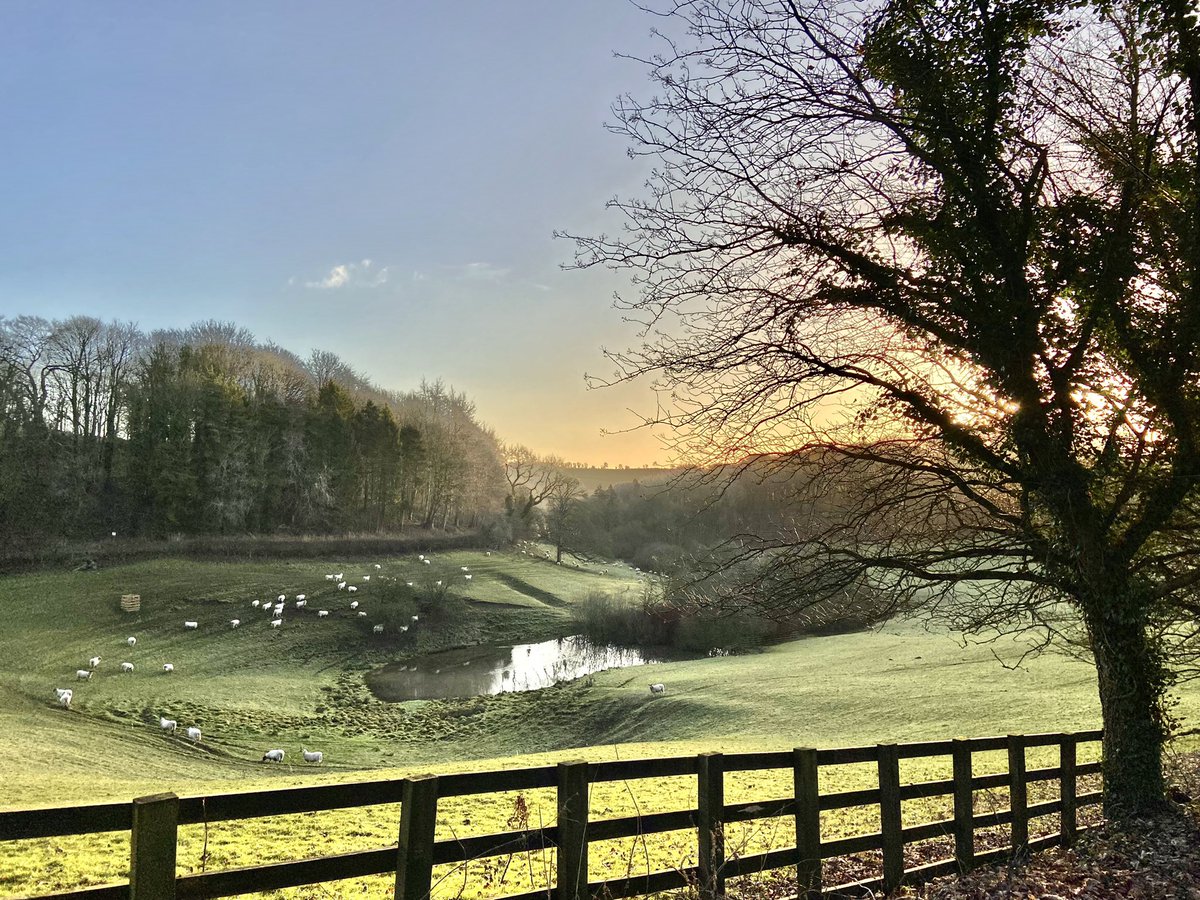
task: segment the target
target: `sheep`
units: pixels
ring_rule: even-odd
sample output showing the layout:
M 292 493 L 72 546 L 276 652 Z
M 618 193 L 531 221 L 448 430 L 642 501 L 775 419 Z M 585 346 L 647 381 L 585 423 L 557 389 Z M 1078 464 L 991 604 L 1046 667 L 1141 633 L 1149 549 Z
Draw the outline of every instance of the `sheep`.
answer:
M 84 670 L 76 670 L 76 676 L 77 680 L 90 680 L 92 676 L 93 672 L 90 670 Z
M 236 629 L 241 624 L 240 619 L 235 618 L 230 620 L 230 627 Z
M 489 551 L 485 551 L 485 555 L 489 557 L 493 554 L 492 553 L 489 549 Z
M 137 641 L 136 637 L 132 636 L 126 638 L 126 642 L 128 646 L 132 647 L 136 645 Z
M 419 620 L 419 616 L 417 614 L 413 614 L 411 617 L 411 621 L 415 622 Z
M 283 761 L 285 754 L 284 750 L 280 749 L 273 749 L 265 752 L 261 761 L 270 761 L 280 763 Z
M 296 596 L 296 600 L 301 602 L 306 601 L 307 597 L 306 594 L 299 594 Z
M 334 581 L 336 577 L 332 574 L 326 574 L 325 576 L 325 580 L 330 581 Z
M 381 570 L 382 567 L 381 564 L 374 564 L 374 568 L 377 570 Z
M 399 627 L 401 632 L 406 632 L 408 631 L 410 626 L 406 625 L 404 625 Z
M 69 709 L 73 698 L 73 691 L 69 689 L 56 689 L 57 695 L 57 702 L 63 707 Z
M 286 601 L 286 595 L 282 594 L 276 598 L 278 603 L 282 603 Z
M 423 559 L 422 562 L 426 565 L 431 565 L 431 560 L 429 559 Z
M 308 601 L 304 600 L 297 600 L 295 603 L 295 607 L 299 609 L 306 607 Z
M 335 574 L 335 580 L 338 581 L 343 581 L 344 579 L 344 573 L 340 572 Z
M 361 577 L 364 582 L 369 582 L 371 578 L 371 576 L 369 575 L 365 575 Z
M 187 728 L 186 735 L 190 739 L 195 743 L 200 742 L 202 737 L 201 728 L 193 726 Z
M 96 669 L 101 661 L 101 656 L 96 656 L 89 659 L 89 667 L 92 669 Z
M 194 621 L 186 621 L 182 624 L 184 624 L 185 629 L 194 630 L 198 629 L 198 622 Z
M 466 572 L 470 569 L 466 566 L 462 566 L 460 567 L 461 571 Z
M 651 694 L 665 694 L 665 684 L 661 683 L 651 683 L 649 687 Z
M 350 609 L 357 609 L 359 605 L 359 601 L 355 600 L 356 601 L 352 601 L 349 605 Z
M 165 674 L 169 674 L 173 672 L 174 668 L 173 664 L 169 663 L 165 663 L 163 666 L 163 670 Z
M 319 764 L 323 762 L 323 753 L 319 751 L 309 751 L 302 747 L 302 754 L 305 761 L 310 763 Z
M 56 695 L 60 698 L 65 694 L 72 693 L 71 689 L 55 688 Z
M 406 586 L 410 588 L 414 586 L 414 582 L 410 581 L 408 581 L 407 583 L 406 581 Z
M 279 628 L 282 623 L 282 619 L 276 618 L 269 623 L 272 628 Z
M 319 610 L 317 613 L 318 617 L 325 618 L 323 617 L 328 617 L 330 611 L 326 610 Z
M 472 575 L 471 574 L 467 574 L 463 577 L 468 581 L 472 579 Z
M 347 584 L 344 580 L 337 583 L 337 588 L 340 592 L 347 588 Z
M 424 555 L 422 554 L 418 554 L 418 558 L 421 560 L 424 560 Z
M 382 634 L 384 631 L 384 626 L 381 624 L 376 624 L 373 628 L 373 633 L 378 634 Z
M 131 662 L 125 661 L 127 662 L 122 662 L 120 668 L 123 673 L 130 673 L 134 671 L 134 664 Z
M 360 610 L 357 614 L 358 617 L 365 617 L 367 616 L 367 612 L 365 611 Z
M 347 591 L 350 593 L 355 593 L 359 589 L 355 586 L 351 585 L 347 587 Z
M 177 727 L 177 721 L 168 719 L 160 716 L 160 728 L 164 731 L 174 733 Z

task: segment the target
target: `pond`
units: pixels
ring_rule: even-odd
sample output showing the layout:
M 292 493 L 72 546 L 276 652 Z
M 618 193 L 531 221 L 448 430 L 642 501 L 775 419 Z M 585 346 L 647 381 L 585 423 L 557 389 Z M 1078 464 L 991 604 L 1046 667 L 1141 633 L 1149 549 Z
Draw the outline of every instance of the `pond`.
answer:
M 644 665 L 666 658 L 639 649 L 596 644 L 581 636 L 571 636 L 535 643 L 461 648 L 388 665 L 367 675 L 367 685 L 379 699 L 395 702 L 422 699 L 459 698 L 538 689 L 608 669 Z

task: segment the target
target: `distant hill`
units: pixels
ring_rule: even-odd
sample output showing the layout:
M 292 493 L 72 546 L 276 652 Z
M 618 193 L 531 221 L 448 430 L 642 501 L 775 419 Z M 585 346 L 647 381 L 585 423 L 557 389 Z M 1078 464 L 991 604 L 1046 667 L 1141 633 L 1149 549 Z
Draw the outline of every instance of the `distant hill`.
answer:
M 570 468 L 567 473 L 579 481 L 583 489 L 590 494 L 601 488 L 631 483 L 635 481 L 644 484 L 653 484 L 662 483 L 681 470 L 674 468 L 596 468 Z

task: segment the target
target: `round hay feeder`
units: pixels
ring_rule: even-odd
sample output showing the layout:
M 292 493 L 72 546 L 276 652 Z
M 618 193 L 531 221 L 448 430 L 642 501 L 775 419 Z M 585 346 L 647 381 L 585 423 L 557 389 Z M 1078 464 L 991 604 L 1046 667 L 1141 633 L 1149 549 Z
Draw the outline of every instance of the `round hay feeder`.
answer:
M 126 594 L 121 597 L 120 606 L 122 611 L 129 613 L 140 612 L 141 606 L 141 601 L 140 594 Z

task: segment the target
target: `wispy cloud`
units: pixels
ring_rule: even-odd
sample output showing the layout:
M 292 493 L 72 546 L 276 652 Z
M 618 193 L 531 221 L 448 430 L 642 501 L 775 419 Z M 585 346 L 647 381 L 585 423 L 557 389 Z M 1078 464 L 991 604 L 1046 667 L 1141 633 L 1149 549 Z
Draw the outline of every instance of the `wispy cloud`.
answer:
M 324 277 L 318 280 L 304 282 L 305 288 L 323 290 L 334 290 L 350 287 L 377 287 L 386 283 L 389 278 L 389 268 L 385 266 L 376 268 L 372 259 L 363 259 L 362 260 L 333 266 Z
M 477 281 L 498 281 L 503 279 L 510 273 L 511 269 L 496 266 L 486 262 L 471 262 L 453 268 L 454 274 L 461 279 Z

